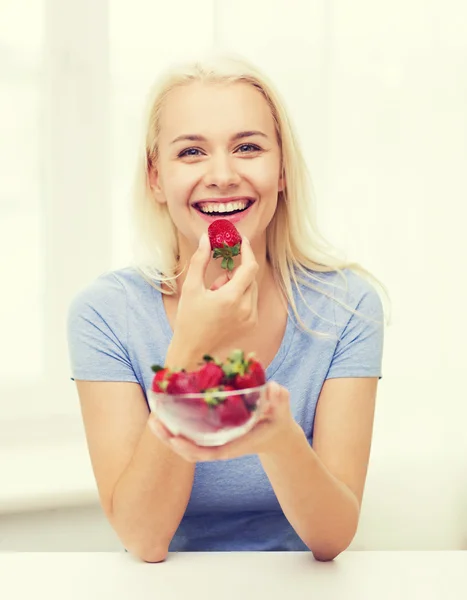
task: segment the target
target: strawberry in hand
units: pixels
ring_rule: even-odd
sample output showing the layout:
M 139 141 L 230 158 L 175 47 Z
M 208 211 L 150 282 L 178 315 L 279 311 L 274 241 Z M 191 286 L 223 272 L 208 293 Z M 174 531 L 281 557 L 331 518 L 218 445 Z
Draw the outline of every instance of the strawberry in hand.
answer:
M 222 258 L 221 267 L 231 272 L 234 267 L 233 257 L 240 255 L 242 239 L 240 234 L 234 225 L 229 221 L 225 219 L 218 219 L 210 224 L 208 230 L 208 234 L 214 259 Z

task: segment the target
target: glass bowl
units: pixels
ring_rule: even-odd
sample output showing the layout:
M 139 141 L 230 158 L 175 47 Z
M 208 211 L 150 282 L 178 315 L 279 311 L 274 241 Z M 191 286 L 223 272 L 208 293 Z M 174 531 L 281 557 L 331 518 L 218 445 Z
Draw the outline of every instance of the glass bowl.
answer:
M 222 391 L 173 395 L 165 393 L 148 390 L 148 402 L 151 410 L 173 435 L 181 435 L 201 446 L 220 446 L 240 437 L 249 431 L 258 421 L 264 404 L 266 392 L 266 384 L 258 387 L 231 391 Z

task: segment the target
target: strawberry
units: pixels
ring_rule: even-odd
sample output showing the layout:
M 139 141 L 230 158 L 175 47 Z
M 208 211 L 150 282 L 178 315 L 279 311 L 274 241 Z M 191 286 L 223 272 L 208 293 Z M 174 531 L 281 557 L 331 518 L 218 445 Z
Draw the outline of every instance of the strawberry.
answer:
M 231 391 L 235 390 L 234 386 L 221 384 L 215 387 L 206 389 L 204 392 L 204 400 L 209 406 L 216 407 L 223 403 L 225 400 L 224 396 L 218 392 Z
M 198 376 L 197 372 L 187 372 L 183 370 L 171 374 L 169 378 L 166 390 L 167 394 L 176 394 L 199 393 L 200 391 Z
M 168 381 L 168 377 L 170 373 L 169 368 L 164 368 L 158 365 L 154 365 L 150 368 L 156 373 L 153 379 L 152 386 L 152 391 L 157 392 L 165 392 L 167 387 Z
M 234 350 L 229 356 L 226 362 L 223 366 L 224 372 L 231 385 L 238 389 L 254 388 L 264 384 L 266 380 L 265 372 L 261 364 L 255 358 L 254 353 L 249 353 L 246 359 L 243 350 Z
M 250 414 L 242 399 L 241 395 L 234 396 L 233 395 L 227 397 L 224 402 L 217 407 L 217 414 L 222 426 L 239 426 L 245 423 L 250 418 Z
M 223 269 L 227 269 L 230 273 L 234 267 L 233 257 L 240 254 L 242 239 L 240 234 L 234 225 L 229 221 L 225 219 L 218 219 L 211 223 L 208 229 L 208 234 L 214 259 L 222 257 L 222 261 L 221 265 Z
M 237 373 L 234 379 L 234 384 L 237 389 L 241 389 L 252 388 L 264 385 L 265 381 L 265 373 L 263 368 L 259 362 L 251 358 L 246 365 L 245 374 Z
M 220 385 L 224 377 L 224 373 L 222 368 L 218 365 L 213 362 L 206 362 L 197 372 L 199 387 L 200 391 L 204 392 L 207 388 L 214 388 Z
M 256 391 L 249 391 L 243 395 L 243 399 L 247 408 L 250 412 L 254 412 L 258 407 L 258 402 L 260 399 L 260 393 Z
M 187 420 L 202 420 L 209 417 L 210 406 L 201 398 L 188 398 L 178 397 L 173 399 L 173 402 L 181 408 L 180 415 L 183 418 Z

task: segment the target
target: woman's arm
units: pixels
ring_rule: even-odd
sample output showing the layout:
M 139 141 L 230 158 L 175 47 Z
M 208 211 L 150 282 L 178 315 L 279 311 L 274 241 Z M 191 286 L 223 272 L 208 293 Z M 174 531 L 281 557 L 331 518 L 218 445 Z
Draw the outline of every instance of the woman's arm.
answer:
M 112 527 L 126 549 L 146 562 L 159 562 L 165 559 L 168 545 L 183 516 L 191 491 L 194 474 L 194 465 L 183 460 L 158 440 L 149 427 L 149 415 L 142 390 L 137 383 L 113 382 L 76 381 L 80 399 L 89 452 L 103 510 Z
M 97 484 L 102 507 L 110 523 L 127 550 L 147 562 L 160 562 L 166 559 L 169 545 L 185 512 L 193 485 L 195 465 L 185 460 L 160 441 L 151 429 L 149 412 L 140 385 L 135 383 L 113 382 L 76 381 L 78 390 L 90 457 Z M 185 349 L 178 351 L 171 346 L 167 356 L 167 364 L 191 364 L 194 360 Z
M 316 411 L 313 439 L 313 448 L 311 448 L 302 429 L 297 424 L 275 447 L 259 457 L 286 517 L 317 560 L 331 560 L 348 547 L 355 535 L 357 529 L 370 452 L 376 393 L 378 378 L 343 378 L 325 380 Z

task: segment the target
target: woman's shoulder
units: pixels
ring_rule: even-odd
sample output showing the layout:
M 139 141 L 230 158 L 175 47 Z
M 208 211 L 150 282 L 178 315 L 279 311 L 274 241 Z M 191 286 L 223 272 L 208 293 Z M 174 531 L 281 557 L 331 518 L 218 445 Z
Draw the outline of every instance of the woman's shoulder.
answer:
M 129 346 L 128 309 L 127 289 L 135 291 L 140 284 L 137 274 L 130 268 L 102 272 L 90 282 L 77 291 L 68 308 L 67 321 L 67 333 L 72 372 L 72 378 L 97 381 L 138 381 L 131 363 Z
M 311 318 L 315 323 L 330 321 L 334 323 L 345 323 L 358 311 L 360 315 L 379 318 L 383 316 L 383 311 L 381 298 L 374 284 L 366 277 L 357 270 L 348 267 L 340 270 L 322 271 L 300 270 L 296 282 L 293 286 L 294 298 L 300 317 L 309 323 Z
M 92 280 L 80 288 L 76 293 L 73 299 L 74 302 L 83 301 L 102 303 L 106 303 L 111 299 L 114 301 L 123 300 L 126 294 L 145 290 L 149 284 L 140 273 L 136 267 L 129 266 L 127 267 L 105 271 L 101 273 Z
M 363 296 L 377 293 L 373 284 L 365 277 L 357 271 L 349 267 L 337 270 L 321 271 L 313 271 L 309 269 L 301 269 L 297 274 L 296 285 L 294 285 L 295 291 L 300 293 L 308 297 L 320 297 L 324 299 L 331 299 L 345 301 L 354 303 L 358 303 Z

